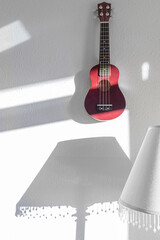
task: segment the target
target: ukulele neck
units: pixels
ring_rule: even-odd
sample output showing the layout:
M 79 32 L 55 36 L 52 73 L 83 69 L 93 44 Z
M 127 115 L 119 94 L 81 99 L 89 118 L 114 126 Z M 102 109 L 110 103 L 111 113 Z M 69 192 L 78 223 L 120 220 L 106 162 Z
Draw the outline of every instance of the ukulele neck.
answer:
M 105 77 L 110 75 L 110 52 L 109 35 L 109 22 L 101 22 L 100 25 L 100 41 L 99 58 L 99 76 Z

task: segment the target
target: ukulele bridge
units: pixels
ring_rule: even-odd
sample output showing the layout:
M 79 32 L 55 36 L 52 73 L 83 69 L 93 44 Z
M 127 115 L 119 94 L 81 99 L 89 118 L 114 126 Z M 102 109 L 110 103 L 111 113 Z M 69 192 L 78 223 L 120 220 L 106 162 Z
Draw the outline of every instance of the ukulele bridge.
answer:
M 100 111 L 111 111 L 112 109 L 112 104 L 97 104 L 97 110 Z

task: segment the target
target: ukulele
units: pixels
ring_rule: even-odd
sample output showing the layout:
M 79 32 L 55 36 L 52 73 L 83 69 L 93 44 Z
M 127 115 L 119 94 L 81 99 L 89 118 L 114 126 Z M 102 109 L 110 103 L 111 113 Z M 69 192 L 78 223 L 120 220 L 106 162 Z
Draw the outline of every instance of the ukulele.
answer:
M 125 108 L 126 102 L 125 104 L 125 99 L 118 85 L 119 71 L 116 66 L 110 64 L 110 55 L 109 32 L 109 21 L 111 10 L 111 4 L 105 2 L 98 4 L 98 15 L 100 22 L 100 39 L 99 60 L 99 64 L 93 67 L 90 71 L 91 86 L 87 94 L 84 105 L 86 110 L 91 117 L 95 119 L 100 121 L 109 120 L 116 118 L 122 114 Z

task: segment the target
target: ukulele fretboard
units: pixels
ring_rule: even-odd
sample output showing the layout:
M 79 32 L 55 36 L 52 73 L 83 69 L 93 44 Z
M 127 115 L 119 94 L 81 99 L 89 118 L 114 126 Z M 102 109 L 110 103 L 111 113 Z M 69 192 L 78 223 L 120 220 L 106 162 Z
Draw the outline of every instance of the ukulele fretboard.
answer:
M 109 22 L 101 22 L 100 25 L 100 42 L 99 59 L 99 76 L 109 76 L 110 74 L 110 52 L 109 35 Z

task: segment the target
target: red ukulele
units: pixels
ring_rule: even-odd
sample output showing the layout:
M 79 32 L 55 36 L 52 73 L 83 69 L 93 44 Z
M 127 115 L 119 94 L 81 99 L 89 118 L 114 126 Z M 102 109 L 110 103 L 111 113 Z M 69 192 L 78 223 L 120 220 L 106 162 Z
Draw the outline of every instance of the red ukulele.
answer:
M 109 21 L 111 9 L 111 4 L 103 2 L 103 3 L 98 4 L 98 14 L 100 21 L 100 40 L 99 61 L 99 65 L 94 66 L 90 71 L 91 85 L 90 89 L 85 99 L 85 106 L 86 110 L 90 116 L 97 120 L 110 120 L 116 118 L 122 114 L 125 108 L 126 102 L 125 104 L 125 99 L 118 85 L 119 71 L 116 66 L 110 64 L 110 57 L 109 34 Z

